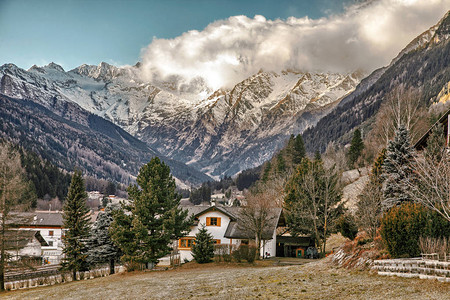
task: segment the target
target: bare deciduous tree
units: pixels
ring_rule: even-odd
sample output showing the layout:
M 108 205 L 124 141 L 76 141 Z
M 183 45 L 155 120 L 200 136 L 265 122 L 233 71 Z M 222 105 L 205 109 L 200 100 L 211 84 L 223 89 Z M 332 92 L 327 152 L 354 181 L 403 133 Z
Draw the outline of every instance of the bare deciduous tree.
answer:
M 448 160 L 450 158 L 446 155 L 442 155 L 440 159 L 437 161 L 421 154 L 414 157 L 414 178 L 407 183 L 410 189 L 410 195 L 412 199 L 437 212 L 450 222 L 450 164 Z
M 358 227 L 363 229 L 372 239 L 375 238 L 377 229 L 380 225 L 381 218 L 382 212 L 382 206 L 383 194 L 381 189 L 381 185 L 376 183 L 370 180 L 359 197 L 357 205 L 357 212 L 356 212 Z
M 254 237 L 257 249 L 258 249 L 256 256 L 259 257 L 260 250 L 262 246 L 264 236 L 270 227 L 276 217 L 276 213 L 280 210 L 275 208 L 275 203 L 272 198 L 272 196 L 265 193 L 258 193 L 256 194 L 249 194 L 246 198 L 246 205 L 240 210 L 239 223 L 240 230 L 250 233 Z
M 340 177 L 334 166 L 330 168 L 324 168 L 322 161 L 316 160 L 312 162 L 306 159 L 304 159 L 297 169 L 296 173 L 290 180 L 287 186 L 287 195 L 285 199 L 285 205 L 289 229 L 293 235 L 305 234 L 309 234 L 315 239 L 317 247 L 324 253 L 326 245 L 326 240 L 330 233 L 335 221 L 339 217 L 343 210 L 343 203 L 339 203 L 341 199 L 342 191 L 342 187 L 340 181 Z
M 402 125 L 410 132 L 411 141 L 415 141 L 420 136 L 424 133 L 422 129 L 427 128 L 427 112 L 425 107 L 421 106 L 420 100 L 420 96 L 421 91 L 413 88 L 406 89 L 400 85 L 386 96 L 386 100 L 379 109 L 374 125 L 365 142 L 365 149 L 362 153 L 367 161 L 372 161 L 374 157 L 381 149 L 386 147 L 388 143 L 394 136 L 397 129 Z
M 4 283 L 6 269 L 8 258 L 8 250 L 10 250 L 7 242 L 8 238 L 11 234 L 11 228 L 13 228 L 15 223 L 23 223 L 23 218 L 17 213 L 27 209 L 30 203 L 30 199 L 34 196 L 32 192 L 30 184 L 25 179 L 25 172 L 21 164 L 20 155 L 9 146 L 5 144 L 0 144 L 0 226 L 0 290 L 4 290 Z

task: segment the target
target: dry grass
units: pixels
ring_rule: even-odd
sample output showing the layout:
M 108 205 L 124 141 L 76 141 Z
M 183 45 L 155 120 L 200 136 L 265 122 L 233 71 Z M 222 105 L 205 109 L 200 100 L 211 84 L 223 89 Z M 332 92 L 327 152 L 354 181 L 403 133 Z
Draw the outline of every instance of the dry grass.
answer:
M 364 272 L 351 271 L 334 267 L 326 261 L 322 260 L 303 265 L 282 267 L 278 266 L 268 266 L 268 261 L 250 267 L 246 264 L 217 264 L 213 263 L 200 266 L 194 263 L 188 264 L 176 270 L 149 272 L 138 272 L 114 275 L 109 277 L 27 290 L 10 292 L 0 295 L 1 299 L 213 299 L 336 299 L 450 299 L 450 284 L 441 283 L 429 280 L 409 279 L 390 277 L 384 277 Z

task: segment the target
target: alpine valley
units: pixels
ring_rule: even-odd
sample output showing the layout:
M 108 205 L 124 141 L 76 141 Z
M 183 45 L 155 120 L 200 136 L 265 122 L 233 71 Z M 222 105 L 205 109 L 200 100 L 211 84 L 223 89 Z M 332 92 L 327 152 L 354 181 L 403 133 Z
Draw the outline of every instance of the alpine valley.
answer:
M 279 72 L 261 71 L 227 89 L 212 90 L 200 79 L 184 85 L 176 76 L 167 80 L 146 81 L 143 77 L 140 62 L 133 66 L 116 67 L 103 62 L 98 65 L 83 65 L 69 71 L 54 63 L 41 67 L 33 66 L 28 71 L 11 64 L 0 66 L 0 93 L 2 121 L 0 136 L 24 144 L 40 153 L 44 153 L 59 166 L 67 169 L 76 164 L 86 167 L 87 172 L 102 178 L 114 172 L 116 181 L 136 175 L 140 165 L 154 155 L 162 157 L 171 167 L 174 174 L 180 181 L 190 184 L 236 174 L 242 170 L 260 165 L 272 157 L 275 152 L 283 146 L 291 134 L 305 133 L 304 138 L 308 151 L 323 150 L 328 142 L 335 140 L 376 113 L 385 94 L 395 85 L 422 87 L 427 101 L 449 82 L 449 13 L 439 23 L 415 39 L 386 67 L 376 70 L 365 79 L 363 72 L 357 71 L 346 74 L 310 72 L 290 69 Z

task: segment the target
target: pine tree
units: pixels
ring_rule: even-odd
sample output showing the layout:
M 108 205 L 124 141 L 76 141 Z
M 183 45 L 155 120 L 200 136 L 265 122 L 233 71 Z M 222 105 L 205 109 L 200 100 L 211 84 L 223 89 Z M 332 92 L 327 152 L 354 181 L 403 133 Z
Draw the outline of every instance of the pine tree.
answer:
M 267 161 L 263 169 L 263 173 L 261 177 L 262 178 L 262 182 L 265 183 L 269 180 L 271 169 L 271 164 L 270 160 L 268 161 Z
M 129 199 L 129 204 L 123 204 L 122 209 L 114 212 L 110 230 L 113 240 L 123 252 L 122 260 L 129 263 L 156 264 L 160 258 L 170 253 L 171 249 L 171 242 L 185 235 L 190 228 L 191 220 L 187 215 L 189 211 L 178 208 L 181 197 L 176 191 L 175 181 L 170 173 L 170 168 L 156 157 L 141 168 L 137 177 L 137 185 L 130 185 L 128 189 Z
M 285 172 L 286 168 L 286 164 L 282 153 L 280 152 L 277 156 L 277 172 L 279 173 L 281 173 Z
M 362 151 L 364 148 L 364 144 L 362 139 L 360 130 L 356 129 L 354 132 L 350 148 L 348 154 L 348 164 L 349 168 L 353 168 L 358 159 L 361 155 Z
M 112 213 L 113 209 L 112 205 L 108 205 L 103 212 L 100 212 L 95 222 L 91 231 L 91 237 L 87 240 L 88 254 L 88 263 L 91 265 L 96 265 L 100 264 L 109 263 L 110 267 L 110 274 L 114 274 L 114 270 L 115 262 L 119 260 L 121 253 L 120 249 L 113 243 L 109 230 L 112 220 L 113 222 Z
M 211 261 L 214 256 L 214 246 L 211 234 L 207 230 L 204 224 L 203 224 L 196 235 L 194 244 L 192 248 L 192 254 L 195 260 L 199 263 L 207 263 Z
M 304 142 L 302 137 L 299 133 L 294 140 L 293 147 L 293 163 L 297 166 L 306 155 L 306 151 L 304 146 Z
M 64 227 L 66 230 L 63 238 L 64 246 L 63 252 L 65 257 L 62 265 L 62 269 L 67 270 L 71 270 L 73 273 L 73 280 L 76 280 L 76 272 L 88 270 L 87 254 L 88 250 L 85 242 L 89 235 L 90 221 L 89 209 L 86 204 L 87 194 L 85 190 L 84 181 L 82 177 L 81 171 L 75 169 L 64 205 L 63 212 Z
M 411 177 L 412 172 L 411 161 L 412 160 L 414 151 L 410 143 L 408 131 L 402 124 L 397 131 L 394 140 L 390 141 L 387 148 L 386 157 L 383 164 L 383 176 L 384 180 L 383 189 L 383 209 L 386 210 L 405 201 L 409 201 L 410 199 L 407 182 Z

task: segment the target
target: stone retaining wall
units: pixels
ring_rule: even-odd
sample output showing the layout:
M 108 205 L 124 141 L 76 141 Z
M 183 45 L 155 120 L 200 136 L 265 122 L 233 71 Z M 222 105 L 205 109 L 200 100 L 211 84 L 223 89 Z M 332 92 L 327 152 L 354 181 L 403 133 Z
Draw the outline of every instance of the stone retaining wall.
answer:
M 20 280 L 5 282 L 5 290 L 12 290 L 30 288 L 41 286 L 53 285 L 60 283 L 73 281 L 72 272 L 59 273 L 59 274 L 41 277 L 29 279 Z M 94 278 L 101 277 L 109 276 L 110 271 L 109 267 L 106 267 L 97 269 L 84 272 L 77 272 L 77 280 L 85 280 Z M 115 266 L 115 272 L 118 273 L 125 271 L 125 268 L 122 266 Z
M 410 278 L 414 277 L 422 279 L 436 279 L 445 282 L 450 282 L 450 262 L 439 261 L 435 260 L 425 260 L 421 258 L 412 258 L 410 259 L 397 259 L 375 260 L 373 263 L 372 269 L 378 271 L 379 275 L 406 277 Z

